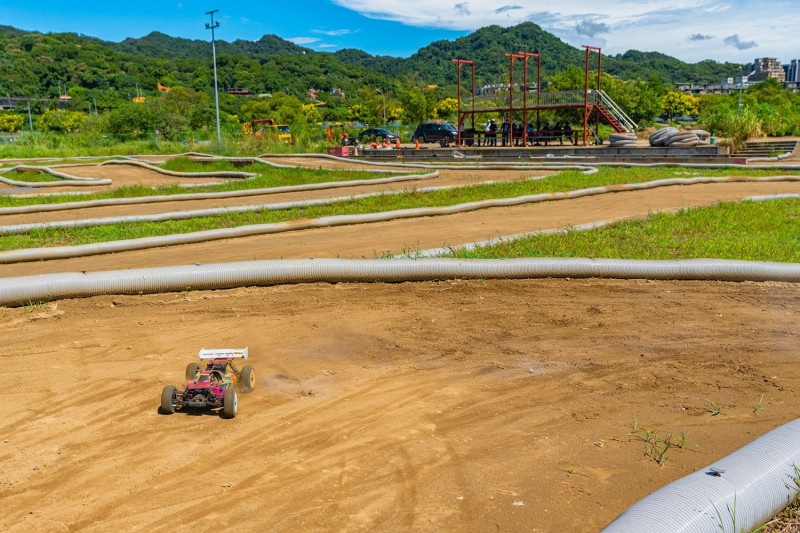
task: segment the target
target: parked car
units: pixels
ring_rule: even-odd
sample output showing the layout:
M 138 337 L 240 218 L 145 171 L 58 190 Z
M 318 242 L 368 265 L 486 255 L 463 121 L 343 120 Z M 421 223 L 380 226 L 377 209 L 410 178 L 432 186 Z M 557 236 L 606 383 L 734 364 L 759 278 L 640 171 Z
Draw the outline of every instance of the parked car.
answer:
M 359 133 L 357 137 L 359 142 L 363 143 L 374 139 L 387 140 L 392 143 L 398 141 L 398 135 L 384 128 L 369 128 Z
M 420 123 L 417 127 L 411 137 L 412 143 L 419 139 L 419 143 L 432 142 L 448 143 L 457 141 L 458 135 L 458 131 L 454 125 L 446 123 Z

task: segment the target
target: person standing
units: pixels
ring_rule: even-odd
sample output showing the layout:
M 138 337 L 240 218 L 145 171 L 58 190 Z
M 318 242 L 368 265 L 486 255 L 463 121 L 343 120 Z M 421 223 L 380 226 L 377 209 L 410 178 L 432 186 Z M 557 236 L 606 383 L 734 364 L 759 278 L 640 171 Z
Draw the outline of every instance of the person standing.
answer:
M 567 122 L 564 127 L 564 132 L 565 136 L 569 139 L 572 144 L 575 145 L 577 144 L 576 141 L 573 136 L 573 131 L 569 122 Z

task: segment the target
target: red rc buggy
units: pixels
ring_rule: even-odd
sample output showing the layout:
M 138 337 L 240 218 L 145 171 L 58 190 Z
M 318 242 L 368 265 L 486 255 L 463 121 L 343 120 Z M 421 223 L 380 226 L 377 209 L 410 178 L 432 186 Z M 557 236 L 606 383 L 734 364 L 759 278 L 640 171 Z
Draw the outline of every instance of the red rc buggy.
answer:
M 206 361 L 206 367 L 203 371 L 197 363 L 190 363 L 186 369 L 187 385 L 182 393 L 173 385 L 164 386 L 161 397 L 160 411 L 165 414 L 172 414 L 182 407 L 203 408 L 222 408 L 222 414 L 227 418 L 235 417 L 238 410 L 237 388 L 244 392 L 251 392 L 255 385 L 255 372 L 252 366 L 247 365 L 238 371 L 233 362 L 236 358 L 248 359 L 248 348 L 242 349 L 200 349 L 199 354 L 200 361 Z

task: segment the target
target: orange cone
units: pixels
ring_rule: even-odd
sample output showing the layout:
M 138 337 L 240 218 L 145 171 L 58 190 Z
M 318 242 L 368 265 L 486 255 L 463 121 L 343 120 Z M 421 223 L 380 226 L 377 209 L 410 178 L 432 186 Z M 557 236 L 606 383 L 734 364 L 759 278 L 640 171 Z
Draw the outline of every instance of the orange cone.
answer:
M 401 148 L 400 139 L 398 136 L 396 143 L 396 148 L 399 149 Z
M 419 142 L 418 138 L 415 138 L 415 149 L 419 150 Z

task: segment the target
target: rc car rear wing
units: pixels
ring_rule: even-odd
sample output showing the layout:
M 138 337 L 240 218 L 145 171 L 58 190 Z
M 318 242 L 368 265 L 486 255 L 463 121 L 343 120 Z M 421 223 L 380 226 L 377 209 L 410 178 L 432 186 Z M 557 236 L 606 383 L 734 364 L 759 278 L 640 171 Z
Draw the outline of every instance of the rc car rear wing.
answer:
M 243 349 L 206 349 L 204 348 L 199 351 L 199 357 L 201 360 L 212 359 L 242 358 L 246 360 L 248 357 L 248 348 L 246 347 Z

